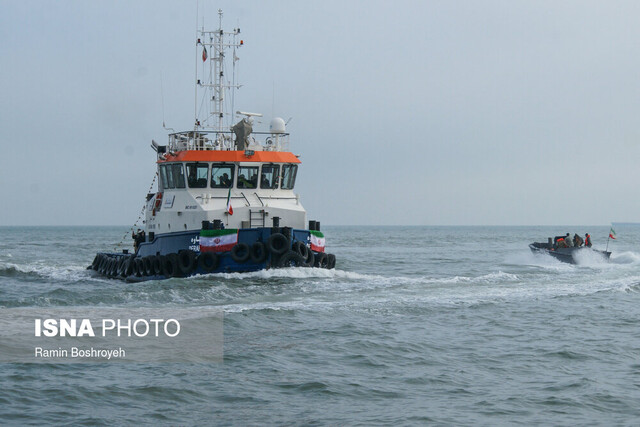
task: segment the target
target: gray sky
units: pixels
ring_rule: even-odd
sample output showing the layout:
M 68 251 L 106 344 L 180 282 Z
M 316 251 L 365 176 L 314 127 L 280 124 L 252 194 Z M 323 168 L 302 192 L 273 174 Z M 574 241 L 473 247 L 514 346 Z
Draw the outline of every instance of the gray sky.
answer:
M 236 94 L 236 109 L 265 113 L 265 128 L 273 115 L 290 118 L 291 149 L 303 160 L 296 188 L 311 218 L 327 224 L 508 225 L 605 224 L 611 221 L 640 221 L 640 198 L 638 194 L 640 147 L 640 44 L 640 2 L 538 1 L 322 1 L 200 1 L 200 13 L 212 29 L 217 27 L 217 7 L 224 9 L 227 30 L 239 25 L 245 45 L 240 51 L 239 78 L 244 87 Z M 0 201 L 0 225 L 131 225 L 137 218 L 156 168 L 150 141 L 166 142 L 162 121 L 177 130 L 188 130 L 193 124 L 196 1 L 34 1 L 0 0 Z

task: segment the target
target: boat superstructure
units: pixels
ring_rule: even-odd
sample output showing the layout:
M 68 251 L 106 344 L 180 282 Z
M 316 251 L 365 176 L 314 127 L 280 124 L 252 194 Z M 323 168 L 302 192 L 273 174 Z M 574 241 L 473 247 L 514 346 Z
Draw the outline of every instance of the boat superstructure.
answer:
M 333 268 L 336 257 L 324 253 L 324 236 L 320 231 L 320 221 L 308 221 L 307 214 L 294 190 L 300 161 L 289 149 L 289 137 L 284 119 L 276 117 L 270 121 L 268 131 L 254 132 L 255 119 L 262 114 L 235 111 L 235 90 L 240 87 L 235 81 L 237 52 L 245 43 L 239 39 L 240 29 L 225 33 L 222 27 L 222 11 L 219 12 L 220 27 L 214 31 L 199 30 L 196 45 L 195 122 L 192 130 L 169 133 L 167 144 L 152 142 L 157 164 L 157 191 L 146 196 L 144 229 L 132 235 L 135 241 L 134 253 L 111 254 L 103 253 L 96 256 L 92 268 L 105 274 L 136 280 L 222 271 L 246 271 L 285 266 L 315 266 Z M 232 60 L 230 80 L 225 67 L 227 58 Z

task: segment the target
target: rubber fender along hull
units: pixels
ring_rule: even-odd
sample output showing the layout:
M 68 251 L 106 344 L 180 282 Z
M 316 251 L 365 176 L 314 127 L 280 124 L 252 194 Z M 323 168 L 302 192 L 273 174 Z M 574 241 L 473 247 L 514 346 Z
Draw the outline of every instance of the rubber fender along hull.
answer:
M 277 229 L 265 228 L 261 229 L 243 229 L 239 230 L 237 243 L 229 250 L 222 252 L 201 252 L 191 245 L 189 249 L 179 248 L 185 241 L 185 236 L 189 236 L 189 242 L 194 243 L 193 233 L 176 233 L 176 236 L 162 236 L 161 243 L 157 244 L 159 239 L 142 244 L 137 254 L 113 253 L 98 253 L 88 268 L 105 277 L 135 282 L 218 273 L 249 272 L 275 268 L 300 267 L 312 267 L 330 269 L 335 268 L 336 255 L 311 251 L 308 230 Z M 178 249 L 174 252 L 161 253 L 169 248 Z

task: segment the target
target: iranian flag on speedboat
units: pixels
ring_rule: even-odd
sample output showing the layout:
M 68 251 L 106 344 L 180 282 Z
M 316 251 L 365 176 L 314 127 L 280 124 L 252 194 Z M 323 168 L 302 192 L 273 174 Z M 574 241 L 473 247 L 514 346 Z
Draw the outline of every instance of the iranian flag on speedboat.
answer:
M 238 240 L 238 229 L 223 229 L 221 230 L 201 230 L 200 235 L 200 252 L 226 252 L 231 250 Z
M 324 252 L 325 250 L 325 239 L 324 234 L 319 231 L 310 230 L 310 239 L 311 249 L 316 252 Z

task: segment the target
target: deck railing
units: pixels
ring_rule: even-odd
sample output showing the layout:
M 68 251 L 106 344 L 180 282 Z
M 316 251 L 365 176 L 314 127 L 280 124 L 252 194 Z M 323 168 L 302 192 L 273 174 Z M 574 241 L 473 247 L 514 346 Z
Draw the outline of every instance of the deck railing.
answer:
M 174 152 L 188 150 L 237 150 L 234 133 L 230 131 L 186 131 L 169 134 L 168 150 Z M 263 151 L 289 151 L 289 133 L 275 134 L 267 132 L 252 132 L 249 137 L 249 145 L 244 148 L 251 149 L 256 146 L 260 146 Z

